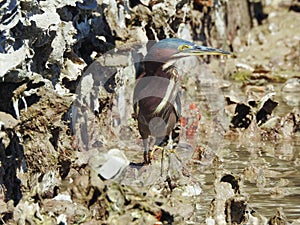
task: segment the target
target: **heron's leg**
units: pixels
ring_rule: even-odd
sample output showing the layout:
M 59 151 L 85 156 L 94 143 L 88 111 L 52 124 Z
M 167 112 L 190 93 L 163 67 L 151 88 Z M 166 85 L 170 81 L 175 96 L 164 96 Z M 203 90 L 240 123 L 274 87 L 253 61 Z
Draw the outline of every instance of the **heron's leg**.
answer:
M 150 163 L 150 159 L 149 148 L 148 138 L 144 138 L 143 140 L 144 150 L 144 162 L 145 164 L 149 164 Z
M 162 148 L 162 152 L 161 163 L 161 177 L 163 177 L 164 163 L 164 148 Z
M 167 149 L 168 155 L 169 156 L 168 161 L 168 167 L 167 171 L 168 175 L 167 176 L 171 177 L 171 173 L 170 175 L 171 169 L 172 168 L 171 165 L 172 161 L 171 156 L 171 154 L 175 155 L 176 158 L 180 163 L 183 167 L 184 169 L 184 165 L 182 161 L 177 153 L 175 148 L 176 148 L 177 145 L 179 140 L 177 139 L 176 141 L 176 138 L 174 142 L 173 138 L 175 137 L 170 134 L 169 137 Z
M 171 177 L 170 174 L 171 164 L 171 160 L 170 153 L 171 153 L 176 150 L 173 150 L 173 143 L 172 134 L 169 135 L 169 136 L 167 148 L 169 154 L 168 155 L 168 164 L 167 173 L 167 177 Z
M 178 161 L 181 163 L 182 163 L 182 161 L 179 157 L 175 149 L 170 150 L 170 153 L 173 153 Z
M 176 149 L 177 146 L 179 142 L 179 136 L 180 130 L 181 128 L 179 124 L 177 124 L 177 125 L 173 130 L 169 136 L 169 144 L 170 142 L 169 152 L 174 154 L 177 160 L 181 163 L 182 163 L 182 161 L 179 157 L 175 149 Z
M 152 149 L 151 149 L 149 154 L 151 159 L 152 159 L 156 150 L 163 150 L 164 148 L 160 146 L 156 145 L 154 145 Z
M 163 170 L 164 164 L 163 166 L 164 162 L 163 163 L 164 159 L 164 152 L 165 148 L 161 146 L 159 146 L 155 144 L 151 150 L 149 152 L 149 161 L 151 161 L 153 157 L 156 150 L 160 150 L 162 151 L 161 164 L 161 176 L 163 176 Z

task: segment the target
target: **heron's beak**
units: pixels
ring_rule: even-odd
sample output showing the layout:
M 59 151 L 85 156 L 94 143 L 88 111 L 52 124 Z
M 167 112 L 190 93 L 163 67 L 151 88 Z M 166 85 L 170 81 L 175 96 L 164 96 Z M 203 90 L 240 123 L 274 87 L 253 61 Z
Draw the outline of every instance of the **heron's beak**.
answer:
M 185 48 L 181 53 L 183 53 L 185 55 L 219 55 L 230 55 L 233 53 L 224 50 L 213 48 L 208 47 L 204 46 L 194 45 L 189 48 Z

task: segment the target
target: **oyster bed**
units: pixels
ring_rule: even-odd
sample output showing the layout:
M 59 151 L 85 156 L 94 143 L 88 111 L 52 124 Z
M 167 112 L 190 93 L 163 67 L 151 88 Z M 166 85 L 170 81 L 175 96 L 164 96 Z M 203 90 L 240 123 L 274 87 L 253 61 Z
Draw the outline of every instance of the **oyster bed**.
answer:
M 192 3 L 171 1 L 72 1 L 6 1 L 0 3 L 0 80 L 0 224 L 254 224 L 300 224 L 299 196 L 300 192 L 300 72 L 300 35 L 298 27 L 300 23 L 299 1 L 257 1 L 247 4 L 247 1 L 196 1 Z M 150 40 L 176 36 L 199 43 L 233 51 L 233 56 L 229 58 L 188 58 L 177 63 L 182 74 L 181 80 L 183 109 L 181 139 L 175 154 L 168 151 L 161 168 L 161 151 L 157 150 L 151 165 L 143 166 L 143 148 L 132 113 L 132 94 L 136 69 L 135 65 L 147 51 L 146 43 Z

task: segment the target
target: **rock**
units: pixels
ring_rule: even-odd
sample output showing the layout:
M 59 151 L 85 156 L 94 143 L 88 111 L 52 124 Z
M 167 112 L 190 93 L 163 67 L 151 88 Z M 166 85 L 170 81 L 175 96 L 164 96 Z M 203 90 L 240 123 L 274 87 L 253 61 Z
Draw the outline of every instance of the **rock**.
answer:
M 1 69 L 0 74 L 0 78 L 4 77 L 9 70 L 13 69 L 25 61 L 25 60 L 28 55 L 29 49 L 25 44 L 18 49 L 12 52 L 4 54 L 2 53 L 0 53 L 0 67 Z M 13 79 L 16 81 L 17 79 L 18 78 Z
M 296 107 L 300 105 L 300 100 L 299 96 L 300 90 L 300 78 L 292 78 L 288 80 L 287 80 L 283 86 L 282 89 L 282 95 L 284 100 L 288 105 Z
M 2 127 L 6 128 L 10 128 L 11 129 L 15 127 L 15 126 L 20 122 L 13 117 L 13 116 L 9 114 L 4 112 L 0 112 L 0 131 Z
M 202 190 L 199 185 L 188 185 L 184 187 L 184 192 L 183 190 L 182 196 L 186 197 L 189 196 L 196 196 L 201 194 Z
M 1 5 L 0 10 L 0 29 L 1 31 L 6 30 L 8 30 L 16 26 L 20 19 L 21 15 L 21 13 L 19 3 L 18 1 L 10 0 L 4 0 Z M 3 51 L 1 50 L 0 50 L 1 53 Z
M 287 222 L 287 220 L 283 212 L 282 208 L 279 208 L 276 213 L 276 215 L 275 215 L 271 218 L 270 219 L 268 223 L 270 225 L 285 225 L 289 224 Z
M 226 221 L 230 224 L 243 224 L 247 221 L 247 217 L 245 214 L 246 209 L 247 207 L 247 203 L 244 198 L 238 199 L 240 198 L 236 198 L 232 199 L 228 199 L 225 204 L 225 209 Z
M 98 169 L 95 170 L 98 171 L 99 175 L 105 179 L 110 179 L 117 178 L 122 172 L 129 164 L 130 163 L 123 152 L 117 149 L 110 149 L 105 155 L 105 163 Z

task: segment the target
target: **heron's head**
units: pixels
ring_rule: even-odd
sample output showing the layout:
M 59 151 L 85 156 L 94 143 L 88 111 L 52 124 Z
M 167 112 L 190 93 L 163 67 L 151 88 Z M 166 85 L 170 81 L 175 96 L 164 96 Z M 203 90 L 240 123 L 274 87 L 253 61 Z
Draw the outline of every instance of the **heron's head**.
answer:
M 169 39 L 164 39 L 158 42 L 151 47 L 148 53 L 145 57 L 144 61 L 147 61 L 160 62 L 164 63 L 170 60 L 184 57 L 188 56 L 209 55 L 230 55 L 231 53 L 223 50 L 207 47 L 198 45 L 192 42 L 177 38 L 167 38 Z

